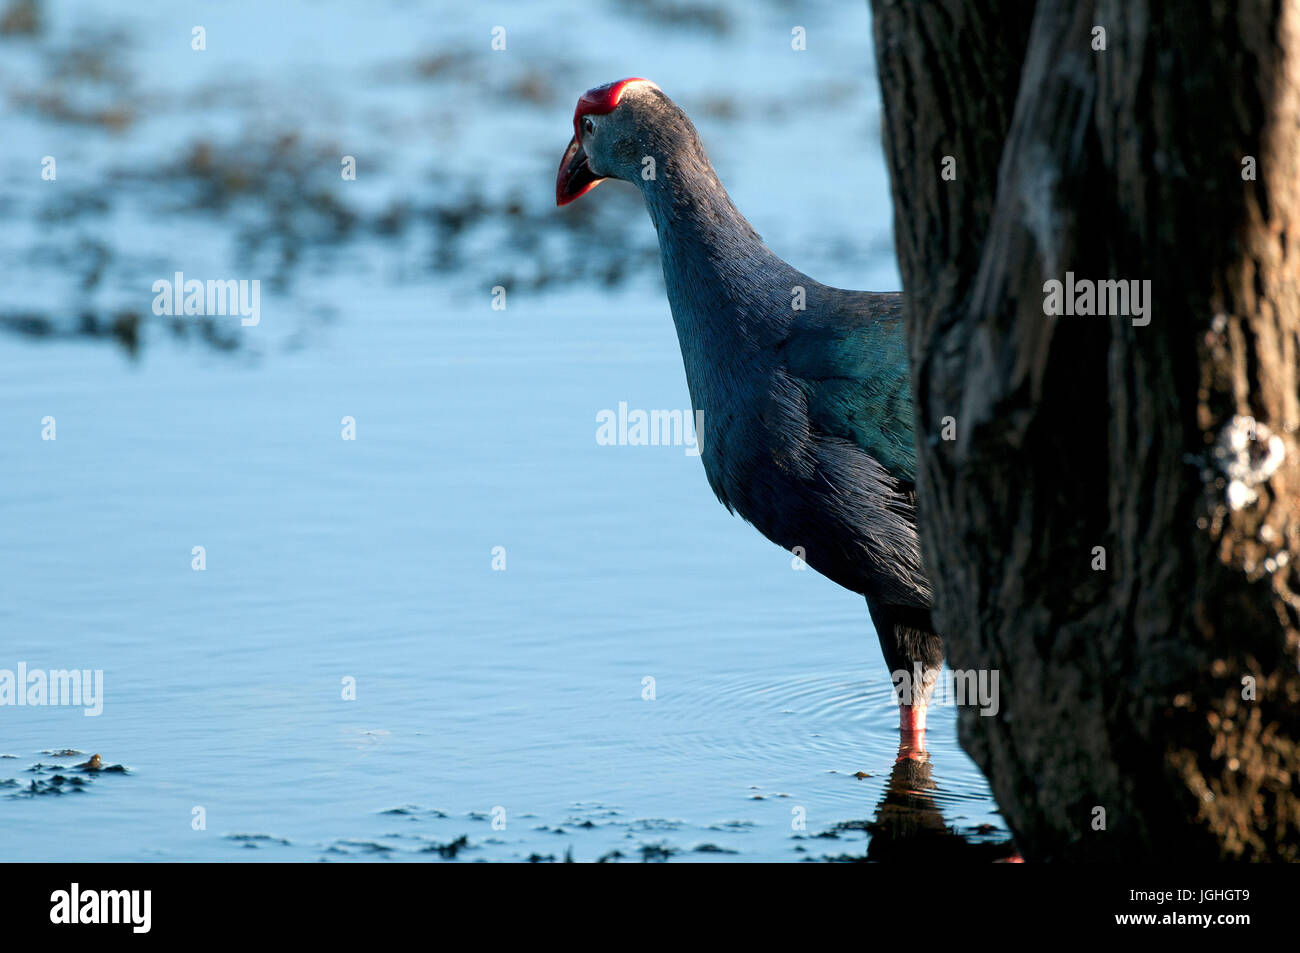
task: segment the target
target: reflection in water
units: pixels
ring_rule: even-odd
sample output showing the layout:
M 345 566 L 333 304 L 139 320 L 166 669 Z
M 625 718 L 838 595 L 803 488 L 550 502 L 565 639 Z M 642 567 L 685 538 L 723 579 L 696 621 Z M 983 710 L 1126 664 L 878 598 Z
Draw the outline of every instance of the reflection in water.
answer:
M 1019 861 L 1014 843 L 1008 840 L 992 842 L 969 838 L 948 825 L 934 797 L 938 785 L 932 776 L 932 760 L 925 743 L 925 730 L 901 731 L 898 755 L 876 812 L 876 819 L 863 827 L 870 837 L 865 860 L 869 861 L 912 864 L 939 861 L 987 862 L 992 861 Z

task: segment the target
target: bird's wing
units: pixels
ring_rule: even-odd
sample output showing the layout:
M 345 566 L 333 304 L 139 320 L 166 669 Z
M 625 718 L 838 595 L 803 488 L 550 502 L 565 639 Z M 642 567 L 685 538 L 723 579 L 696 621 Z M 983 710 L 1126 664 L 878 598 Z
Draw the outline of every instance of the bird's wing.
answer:
M 795 320 L 787 337 L 777 346 L 791 375 L 803 382 L 811 423 L 818 431 L 852 441 L 909 489 L 916 475 L 910 378 L 901 308 L 901 295 L 843 292 L 826 289 L 830 293 L 816 321 Z

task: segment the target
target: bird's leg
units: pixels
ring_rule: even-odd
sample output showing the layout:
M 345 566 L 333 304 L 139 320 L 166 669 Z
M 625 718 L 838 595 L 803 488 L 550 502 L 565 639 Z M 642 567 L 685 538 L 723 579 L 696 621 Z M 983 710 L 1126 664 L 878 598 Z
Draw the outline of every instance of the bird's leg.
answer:
M 919 610 L 886 606 L 868 598 L 867 602 L 885 660 L 889 666 L 900 716 L 899 726 L 903 741 L 913 740 L 917 749 L 923 752 L 927 713 L 943 662 L 942 641 L 934 632 L 927 613 L 918 616 Z
M 899 707 L 900 719 L 899 726 L 902 744 L 912 743 L 919 751 L 924 751 L 924 736 L 927 725 L 927 712 L 938 677 L 938 667 L 925 667 L 920 661 L 913 662 L 911 677 L 907 679 L 907 690 L 900 694 L 900 703 Z
M 900 716 L 900 722 L 899 727 L 901 732 L 919 732 L 923 734 L 926 729 L 926 717 L 928 708 L 927 704 L 900 704 L 899 708 Z

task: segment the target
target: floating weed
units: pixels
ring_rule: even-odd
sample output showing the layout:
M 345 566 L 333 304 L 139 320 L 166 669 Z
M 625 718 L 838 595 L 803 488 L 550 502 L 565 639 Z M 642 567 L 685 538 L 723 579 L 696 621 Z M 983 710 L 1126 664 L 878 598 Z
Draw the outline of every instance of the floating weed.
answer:
M 643 844 L 638 848 L 641 854 L 642 862 L 651 863 L 658 863 L 667 861 L 672 856 L 680 852 L 678 848 L 673 847 L 665 843 Z
M 407 817 L 413 820 L 418 820 L 422 818 L 446 819 L 449 815 L 445 812 L 437 809 L 422 808 L 417 805 L 409 804 L 384 810 L 379 812 L 382 815 Z
M 394 847 L 375 841 L 352 839 L 345 839 L 335 842 L 346 852 L 349 848 L 370 854 L 387 854 L 395 851 Z
M 122 774 L 130 773 L 122 764 L 105 765 L 100 754 L 95 754 L 88 761 L 72 766 L 62 766 L 37 762 L 24 769 L 24 773 L 38 776 L 28 780 L 16 778 L 0 778 L 0 788 L 9 789 L 9 798 L 23 798 L 84 792 L 92 782 L 94 776 L 107 773 Z M 84 753 L 75 749 L 46 749 L 42 753 L 49 757 L 71 757 L 80 756 Z M 79 772 L 87 777 L 76 776 L 73 772 Z M 7 755 L 11 759 L 17 756 Z
M 445 859 L 454 859 L 463 850 L 469 849 L 469 843 L 467 835 L 462 835 L 452 841 L 444 844 L 434 843 L 423 848 L 420 853 L 435 853 Z
M 290 846 L 290 840 L 263 833 L 232 833 L 225 835 L 225 839 L 239 843 L 248 848 L 258 848 L 262 846 Z

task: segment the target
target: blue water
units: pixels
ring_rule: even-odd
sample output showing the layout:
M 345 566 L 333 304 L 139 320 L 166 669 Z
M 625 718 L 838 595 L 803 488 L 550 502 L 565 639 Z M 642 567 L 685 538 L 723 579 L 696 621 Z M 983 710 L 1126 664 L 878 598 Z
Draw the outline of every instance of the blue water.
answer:
M 623 859 L 786 860 L 863 855 L 898 756 L 897 714 L 863 600 L 807 570 L 718 505 L 684 446 L 601 446 L 595 416 L 607 408 L 687 409 L 689 400 L 647 221 L 625 185 L 607 183 L 569 210 L 550 208 L 574 98 L 590 85 L 626 75 L 650 76 L 691 112 L 734 199 L 778 252 L 830 285 L 897 289 L 866 4 L 705 4 L 730 26 L 671 23 L 595 4 L 576 32 L 562 5 L 300 2 L 47 4 L 41 34 L 0 40 L 0 83 L 10 91 L 60 90 L 81 107 L 127 102 L 135 117 L 119 129 L 12 102 L 0 198 L 11 226 L 0 239 L 5 313 L 48 315 L 53 330 L 0 336 L 0 668 L 103 670 L 103 714 L 89 718 L 74 706 L 0 707 L 0 857 L 9 860 Z M 337 243 L 306 239 L 289 266 L 247 236 L 266 233 L 264 193 L 226 209 L 205 208 L 165 175 L 200 142 L 258 142 L 285 130 L 323 147 L 313 175 L 365 215 L 409 199 L 417 208 L 479 193 L 489 212 L 463 231 L 418 222 L 392 238 L 360 229 Z M 894 777 L 907 809 L 978 844 L 1009 837 L 980 774 L 956 744 L 953 708 L 932 712 L 925 783 Z M 219 317 L 222 347 L 151 314 L 152 282 L 180 270 L 193 277 L 254 278 L 280 270 L 283 281 L 264 284 L 258 326 Z M 57 82 L 58 52 L 78 43 L 90 21 L 123 77 Z M 112 314 L 142 314 L 139 347 L 76 330 L 79 313 Z M 103 276 L 86 281 L 87 241 L 109 250 Z M 607 284 L 582 269 L 622 257 L 627 273 Z M 358 156 L 358 181 L 338 178 L 339 154 Z M 603 215 L 592 232 L 564 224 L 565 214 Z M 77 772 L 92 753 L 125 772 Z M 207 51 L 189 49 L 192 25 L 207 25 Z M 54 775 L 83 779 L 79 792 L 55 793 Z M 44 154 L 58 158 L 56 182 L 38 176 Z M 808 50 L 789 49 L 794 24 L 808 29 Z M 507 26 L 507 50 L 490 50 L 492 26 Z M 506 309 L 492 309 L 492 286 L 508 284 Z M 47 213 L 64 195 L 75 212 L 62 220 Z M 438 55 L 452 66 L 414 68 Z

